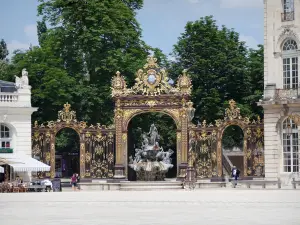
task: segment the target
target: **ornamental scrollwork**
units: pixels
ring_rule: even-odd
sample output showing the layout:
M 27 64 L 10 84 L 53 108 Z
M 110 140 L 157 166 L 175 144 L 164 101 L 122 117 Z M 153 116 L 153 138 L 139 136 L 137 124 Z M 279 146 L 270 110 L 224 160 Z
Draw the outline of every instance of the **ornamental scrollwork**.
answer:
M 236 105 L 236 102 L 234 100 L 230 100 L 229 103 L 229 109 L 228 107 L 225 111 L 225 120 L 242 119 L 241 115 L 240 114 L 240 107 L 239 109 Z
M 73 122 L 77 122 L 76 116 L 76 112 L 71 110 L 70 111 L 71 105 L 67 102 L 64 106 L 63 110 L 59 111 L 58 114 L 58 118 L 57 122 L 62 122 L 60 121 L 68 123 Z
M 170 79 L 166 70 L 160 67 L 157 63 L 157 59 L 151 56 L 147 58 L 147 62 L 143 68 L 139 69 L 136 73 L 135 84 L 131 88 L 127 88 L 125 78 L 118 71 L 112 79 L 111 86 L 112 91 L 111 95 L 116 98 L 129 96 L 132 95 L 156 96 L 167 95 L 184 95 L 189 96 L 191 95 L 192 85 L 190 77 L 188 75 L 186 70 L 184 70 L 182 75 L 180 75 L 177 81 L 176 87 L 173 86 L 173 80 Z

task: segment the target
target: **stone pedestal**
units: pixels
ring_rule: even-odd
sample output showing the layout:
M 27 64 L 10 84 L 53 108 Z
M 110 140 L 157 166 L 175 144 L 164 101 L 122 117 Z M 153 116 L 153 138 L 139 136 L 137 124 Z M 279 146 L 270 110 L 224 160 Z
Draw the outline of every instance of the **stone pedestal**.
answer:
M 125 173 L 125 169 L 124 165 L 116 164 L 115 167 L 114 177 L 112 178 L 122 180 L 126 179 Z

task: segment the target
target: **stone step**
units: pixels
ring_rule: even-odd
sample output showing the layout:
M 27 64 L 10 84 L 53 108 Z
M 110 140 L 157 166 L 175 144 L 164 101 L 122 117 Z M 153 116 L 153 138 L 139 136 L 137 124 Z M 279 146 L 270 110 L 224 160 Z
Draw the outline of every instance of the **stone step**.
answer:
M 165 187 L 178 186 L 182 186 L 182 182 L 161 182 L 157 181 L 159 182 L 120 182 L 121 187 Z
M 148 191 L 167 190 L 179 190 L 183 189 L 182 184 L 181 182 L 167 182 L 159 181 L 153 182 L 149 181 L 147 182 L 143 182 L 137 181 L 139 182 L 120 182 L 120 190 L 123 191 Z
M 136 186 L 128 187 L 130 186 L 124 187 L 121 186 L 120 189 L 120 191 L 151 191 L 168 190 L 181 190 L 184 188 L 181 186 Z

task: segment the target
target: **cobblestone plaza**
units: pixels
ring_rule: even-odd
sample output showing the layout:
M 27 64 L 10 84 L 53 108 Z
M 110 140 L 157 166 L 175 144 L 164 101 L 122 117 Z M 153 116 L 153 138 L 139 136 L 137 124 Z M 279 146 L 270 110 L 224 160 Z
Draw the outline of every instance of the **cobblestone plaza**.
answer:
M 75 225 L 94 225 L 99 224 L 106 225 L 122 225 L 129 224 L 134 225 L 159 224 L 166 225 L 170 224 L 174 225 L 179 224 L 192 225 L 196 224 L 211 225 L 225 224 L 236 225 L 277 225 L 281 224 L 300 225 L 300 192 L 297 190 L 261 190 L 229 189 L 202 189 L 194 191 L 179 191 L 121 192 L 114 191 L 98 192 L 72 192 L 50 193 L 26 193 L 0 194 L 1 220 L 1 224 L 10 225 L 52 225 L 56 224 Z

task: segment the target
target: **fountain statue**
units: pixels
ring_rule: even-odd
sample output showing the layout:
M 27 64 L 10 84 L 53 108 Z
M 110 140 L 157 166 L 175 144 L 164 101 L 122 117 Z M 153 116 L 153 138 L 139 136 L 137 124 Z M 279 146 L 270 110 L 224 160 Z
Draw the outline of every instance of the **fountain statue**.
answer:
M 154 124 L 152 124 L 149 133 L 144 133 L 140 136 L 142 136 L 142 143 L 141 148 L 136 148 L 134 157 L 130 156 L 129 159 L 129 167 L 136 171 L 137 175 L 137 180 L 148 181 L 160 180 L 164 180 L 165 176 L 169 169 L 173 167 L 171 155 L 175 152 L 170 149 L 168 151 L 164 151 L 162 147 L 159 144 L 160 137 L 157 129 Z

